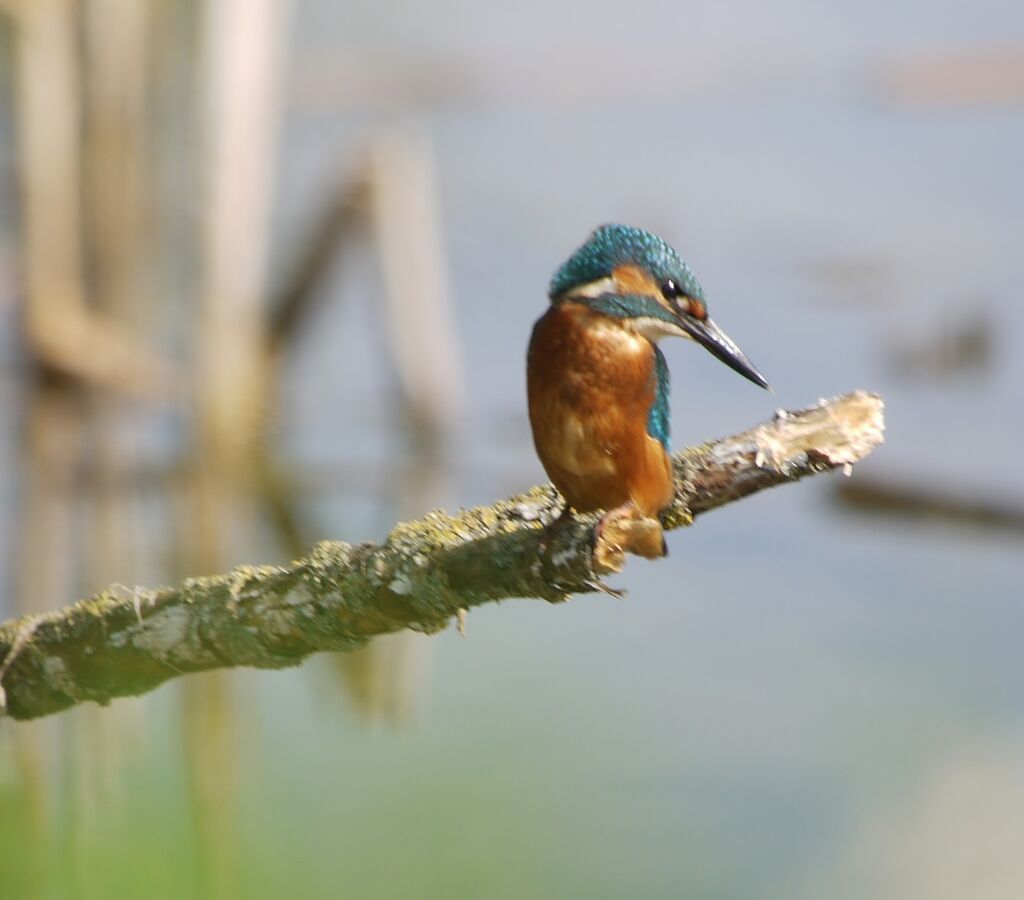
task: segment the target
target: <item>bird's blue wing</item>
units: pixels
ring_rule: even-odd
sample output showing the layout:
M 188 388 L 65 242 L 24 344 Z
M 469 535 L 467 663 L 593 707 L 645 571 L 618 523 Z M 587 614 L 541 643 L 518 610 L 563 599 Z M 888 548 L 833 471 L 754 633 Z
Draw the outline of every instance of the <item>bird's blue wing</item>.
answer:
M 659 347 L 655 344 L 654 348 L 655 358 L 655 375 L 656 381 L 654 402 L 648 416 L 647 432 L 662 444 L 668 452 L 670 443 L 670 425 L 669 402 L 670 383 L 668 366 L 664 356 Z

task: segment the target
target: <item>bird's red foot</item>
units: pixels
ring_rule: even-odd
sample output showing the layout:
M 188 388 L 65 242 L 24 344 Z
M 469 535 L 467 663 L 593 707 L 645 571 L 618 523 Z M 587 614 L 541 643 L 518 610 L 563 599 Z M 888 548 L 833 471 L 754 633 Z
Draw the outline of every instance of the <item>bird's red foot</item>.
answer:
M 594 567 L 599 572 L 621 571 L 627 552 L 647 558 L 659 558 L 668 554 L 661 523 L 656 519 L 642 515 L 631 502 L 621 507 L 608 511 L 600 520 L 594 530 Z

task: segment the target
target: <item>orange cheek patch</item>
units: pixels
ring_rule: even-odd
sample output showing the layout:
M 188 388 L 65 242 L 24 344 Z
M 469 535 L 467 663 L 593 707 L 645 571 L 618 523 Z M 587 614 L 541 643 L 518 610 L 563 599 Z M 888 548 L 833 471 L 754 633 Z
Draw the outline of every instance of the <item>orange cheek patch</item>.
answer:
M 706 306 L 699 300 L 695 298 L 689 298 L 687 304 L 689 314 L 699 320 L 706 320 L 707 316 Z
M 660 288 L 650 276 L 640 268 L 628 265 L 616 267 L 612 274 L 619 292 L 626 294 L 660 295 Z

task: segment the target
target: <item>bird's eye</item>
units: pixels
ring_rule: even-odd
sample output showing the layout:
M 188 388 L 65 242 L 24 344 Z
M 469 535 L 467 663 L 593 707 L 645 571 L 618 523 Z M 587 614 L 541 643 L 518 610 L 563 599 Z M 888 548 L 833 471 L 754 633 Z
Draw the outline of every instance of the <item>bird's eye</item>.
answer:
M 682 293 L 676 281 L 672 279 L 667 279 L 661 286 L 662 293 L 665 298 L 671 300 L 679 297 Z

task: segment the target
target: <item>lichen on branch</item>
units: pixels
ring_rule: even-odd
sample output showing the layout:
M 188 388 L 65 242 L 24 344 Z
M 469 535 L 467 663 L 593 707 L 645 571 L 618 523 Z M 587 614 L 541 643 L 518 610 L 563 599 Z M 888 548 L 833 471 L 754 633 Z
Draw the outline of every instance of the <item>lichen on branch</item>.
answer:
M 349 650 L 376 635 L 410 629 L 432 634 L 471 607 L 513 596 L 559 602 L 574 594 L 603 589 L 602 575 L 621 568 L 625 554 L 613 550 L 595 559 L 593 529 L 597 516 L 582 517 L 549 534 L 543 528 L 559 514 L 560 498 L 548 484 L 494 504 L 449 515 L 439 511 L 395 527 L 383 543 L 352 545 L 330 540 L 317 544 L 308 555 L 284 566 L 242 566 L 225 575 L 186 579 L 179 587 L 147 590 L 114 586 L 68 608 L 43 616 L 26 617 L 0 625 L 0 713 L 19 719 L 37 718 L 88 700 L 104 704 L 116 697 L 145 693 L 164 681 L 187 673 L 227 667 L 279 668 L 294 665 L 313 652 Z M 739 434 L 674 454 L 675 498 L 660 520 L 666 530 L 690 525 L 696 516 L 760 490 L 839 467 L 848 470 L 883 440 L 883 401 L 861 390 L 797 412 L 778 411 L 771 421 Z

